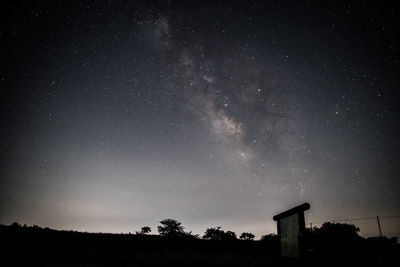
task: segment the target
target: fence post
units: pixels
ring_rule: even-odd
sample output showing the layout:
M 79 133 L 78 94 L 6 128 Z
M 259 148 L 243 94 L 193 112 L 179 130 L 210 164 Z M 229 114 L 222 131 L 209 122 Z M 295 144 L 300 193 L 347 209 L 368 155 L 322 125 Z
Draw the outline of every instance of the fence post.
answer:
M 379 231 L 381 237 L 382 235 L 381 227 L 380 223 L 379 216 L 375 217 L 377 218 L 377 220 Z

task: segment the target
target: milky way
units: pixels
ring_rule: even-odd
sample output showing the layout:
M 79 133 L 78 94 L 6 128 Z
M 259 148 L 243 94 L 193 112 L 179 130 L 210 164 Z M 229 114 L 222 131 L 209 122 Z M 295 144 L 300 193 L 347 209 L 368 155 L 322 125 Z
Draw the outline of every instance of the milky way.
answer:
M 2 4 L 2 23 L 1 114 L 1 186 L 0 223 L 20 222 L 62 229 L 113 232 L 133 232 L 148 224 L 155 231 L 158 221 L 173 217 L 195 233 L 202 234 L 206 228 L 218 226 L 237 232 L 253 232 L 258 236 L 276 231 L 272 216 L 281 211 L 304 202 L 312 204 L 305 223 L 349 218 L 400 215 L 397 173 L 399 169 L 399 101 L 395 93 L 399 86 L 399 46 L 395 25 L 400 13 L 393 7 L 340 2 L 307 2 L 257 1 L 253 2 L 209 1 L 179 3 L 172 1 L 115 3 L 111 1 L 79 1 L 72 3 L 33 3 L 18 5 L 12 2 Z M 382 223 L 387 235 L 400 235 L 397 220 L 387 220 Z M 358 222 L 364 235 L 377 235 L 375 222 Z

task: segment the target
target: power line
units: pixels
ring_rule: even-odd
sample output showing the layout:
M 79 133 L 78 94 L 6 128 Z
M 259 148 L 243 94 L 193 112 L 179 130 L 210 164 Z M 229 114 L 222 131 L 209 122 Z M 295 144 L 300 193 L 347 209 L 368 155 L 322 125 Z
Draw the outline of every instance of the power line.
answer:
M 400 215 L 394 215 L 392 216 L 380 216 L 380 218 L 400 218 Z
M 400 218 L 400 215 L 393 215 L 389 216 L 382 216 L 370 217 L 354 218 L 335 220 L 331 220 L 334 222 L 347 222 L 352 221 L 371 220 L 376 220 L 378 226 L 379 232 L 379 236 L 383 236 L 382 231 L 381 222 L 380 224 L 380 219 L 389 219 Z M 310 229 L 313 229 L 312 225 L 314 224 L 318 224 L 328 222 L 326 221 L 320 221 L 318 222 L 310 222 Z
M 333 221 L 342 222 L 351 221 L 368 220 L 372 219 L 376 220 L 376 217 L 364 217 L 360 218 L 353 218 L 347 219 L 329 220 L 313 222 L 309 222 L 313 224 L 323 223 L 329 221 Z M 380 216 L 378 217 L 382 219 L 393 218 L 400 218 L 400 215 L 393 215 L 391 216 Z

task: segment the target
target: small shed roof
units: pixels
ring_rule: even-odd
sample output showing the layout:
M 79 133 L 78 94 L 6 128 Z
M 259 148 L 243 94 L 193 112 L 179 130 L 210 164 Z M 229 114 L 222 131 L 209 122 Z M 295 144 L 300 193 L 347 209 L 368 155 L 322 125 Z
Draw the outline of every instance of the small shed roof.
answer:
M 282 218 L 293 215 L 300 212 L 304 212 L 304 211 L 309 209 L 310 208 L 310 204 L 308 203 L 304 203 L 302 204 L 291 209 L 290 209 L 278 214 L 273 217 L 273 220 L 277 221 L 281 219 Z

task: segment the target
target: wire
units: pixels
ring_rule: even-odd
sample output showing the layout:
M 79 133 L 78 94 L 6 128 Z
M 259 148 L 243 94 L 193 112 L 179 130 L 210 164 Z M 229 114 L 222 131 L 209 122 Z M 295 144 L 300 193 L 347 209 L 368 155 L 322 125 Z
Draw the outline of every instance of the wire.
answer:
M 375 219 L 378 217 L 364 217 L 362 218 L 355 218 L 347 219 L 331 220 L 332 221 L 342 222 L 347 221 L 353 221 L 366 220 Z M 377 216 L 381 219 L 394 218 L 400 218 L 400 215 L 395 215 L 391 216 Z M 311 222 L 309 223 L 316 224 L 327 222 L 328 221 L 319 221 L 317 222 Z
M 391 216 L 381 216 L 383 217 L 379 216 L 379 218 L 400 218 L 400 215 L 395 215 Z

